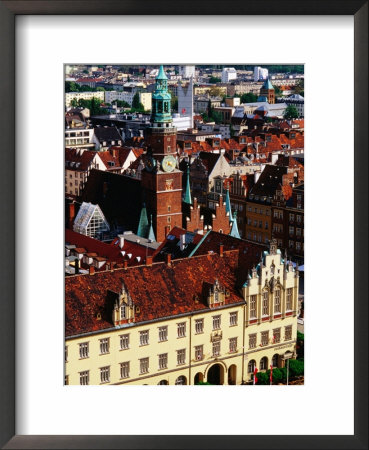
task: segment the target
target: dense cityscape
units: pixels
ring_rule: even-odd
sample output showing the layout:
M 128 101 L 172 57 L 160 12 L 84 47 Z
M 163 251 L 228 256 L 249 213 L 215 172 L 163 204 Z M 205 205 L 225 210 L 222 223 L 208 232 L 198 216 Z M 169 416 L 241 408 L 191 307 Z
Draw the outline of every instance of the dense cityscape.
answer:
M 272 385 L 304 384 L 304 67 L 287 65 L 233 66 L 209 65 L 66 65 L 65 73 L 65 385 Z

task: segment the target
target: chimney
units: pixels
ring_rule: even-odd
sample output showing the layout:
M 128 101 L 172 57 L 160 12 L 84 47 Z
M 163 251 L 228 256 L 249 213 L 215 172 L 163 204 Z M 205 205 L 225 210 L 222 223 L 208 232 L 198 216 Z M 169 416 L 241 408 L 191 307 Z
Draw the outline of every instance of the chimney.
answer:
M 124 269 L 127 269 L 128 265 L 128 260 L 125 259 L 123 265 L 124 263 Z
M 186 234 L 182 234 L 180 237 L 180 250 L 183 251 L 185 247 L 186 239 Z
M 119 246 L 121 250 L 124 246 L 124 235 L 120 234 L 118 235 L 119 241 Z
M 171 264 L 171 255 L 170 253 L 166 253 L 165 256 L 165 260 L 167 265 L 170 266 Z
M 71 203 L 69 203 L 69 229 L 73 229 L 73 225 L 75 216 L 75 203 L 73 202 Z
M 147 255 L 146 258 L 146 264 L 147 266 L 151 266 L 152 264 L 152 255 Z
M 94 275 L 95 271 L 95 267 L 92 265 L 90 265 L 89 268 L 89 273 L 90 275 Z
M 222 243 L 219 245 L 219 254 L 222 258 L 223 257 L 224 247 Z
M 106 271 L 109 271 L 110 269 L 110 262 L 106 262 Z
M 170 228 L 168 225 L 166 226 L 165 227 L 165 237 L 169 234 Z
M 75 274 L 79 274 L 79 261 L 78 256 L 75 260 Z

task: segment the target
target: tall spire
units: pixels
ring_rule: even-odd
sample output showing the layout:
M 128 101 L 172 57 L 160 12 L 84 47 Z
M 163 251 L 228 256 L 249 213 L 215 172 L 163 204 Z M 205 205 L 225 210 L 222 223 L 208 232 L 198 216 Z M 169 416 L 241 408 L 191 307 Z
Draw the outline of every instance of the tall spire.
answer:
M 241 239 L 239 234 L 237 222 L 237 213 L 235 210 L 234 215 L 232 221 L 232 227 L 230 232 L 229 235 L 236 238 Z
M 229 185 L 227 182 L 226 197 L 226 212 L 229 213 L 229 219 L 231 223 L 233 219 L 232 215 L 231 206 L 229 191 Z
M 190 173 L 189 162 L 187 165 L 187 174 L 186 187 L 184 195 L 183 202 L 188 204 L 191 205 L 192 203 L 190 187 Z
M 138 226 L 137 235 L 144 238 L 147 238 L 149 231 L 149 225 L 147 215 L 146 207 L 145 203 L 143 203 L 141 211 L 139 224 Z
M 155 242 L 156 241 L 154 232 L 152 224 L 152 215 L 150 215 L 150 227 L 149 231 L 148 236 L 147 238 L 153 242 Z

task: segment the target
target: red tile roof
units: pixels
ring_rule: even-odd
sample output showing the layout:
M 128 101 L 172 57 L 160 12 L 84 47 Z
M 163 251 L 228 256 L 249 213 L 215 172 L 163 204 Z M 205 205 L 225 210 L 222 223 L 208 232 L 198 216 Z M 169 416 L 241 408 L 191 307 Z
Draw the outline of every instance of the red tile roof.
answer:
M 154 250 L 150 248 L 146 249 L 146 247 L 137 243 L 124 240 L 124 245 L 121 250 L 119 246 L 119 239 L 116 238 L 109 244 L 75 232 L 69 229 L 65 229 L 65 241 L 70 244 L 74 244 L 79 247 L 83 247 L 82 249 L 82 253 L 96 253 L 98 257 L 102 257 L 106 259 L 110 262 L 123 265 L 124 261 L 127 260 L 129 266 L 141 264 L 146 259 L 146 254 L 151 255 L 153 254 Z M 128 258 L 128 254 L 132 254 L 132 258 Z M 76 251 L 81 249 L 77 248 L 72 250 Z M 140 262 L 135 258 L 140 257 Z M 125 252 L 124 257 L 121 252 L 121 251 Z
M 95 273 L 94 275 L 80 275 L 67 277 L 65 281 L 65 328 L 66 336 L 70 336 L 102 330 L 113 327 L 112 312 L 116 296 L 111 291 L 119 294 L 123 282 L 135 305 L 140 308 L 140 312 L 136 314 L 136 322 L 150 321 L 154 319 L 175 316 L 179 314 L 211 309 L 207 306 L 203 293 L 204 283 L 214 283 L 217 278 L 220 285 L 229 291 L 229 296 L 226 300 L 226 304 L 232 304 L 244 301 L 236 287 L 236 273 L 238 262 L 238 250 L 226 252 L 223 257 L 215 254 L 172 261 L 171 266 L 164 263 L 155 263 L 151 266 L 142 266 Z M 102 319 L 96 318 L 99 313 Z
M 88 170 L 91 164 L 93 159 L 97 153 L 96 151 L 85 150 L 81 152 L 81 150 L 70 148 L 65 148 L 65 163 L 70 162 L 79 163 L 79 166 L 70 167 L 70 165 L 66 166 L 66 170 L 75 170 L 84 171 Z

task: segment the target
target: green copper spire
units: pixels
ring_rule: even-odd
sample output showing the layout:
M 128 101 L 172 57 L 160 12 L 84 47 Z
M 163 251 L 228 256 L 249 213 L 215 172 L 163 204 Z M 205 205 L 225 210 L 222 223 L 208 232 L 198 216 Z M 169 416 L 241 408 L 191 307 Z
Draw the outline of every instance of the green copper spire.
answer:
M 159 69 L 158 76 L 157 74 L 156 80 L 166 80 L 168 79 L 164 71 L 163 65 L 161 65 Z
M 239 230 L 238 232 L 237 217 L 237 213 L 235 210 L 234 215 L 232 221 L 232 227 L 230 232 L 229 235 L 236 238 L 240 239 Z
M 164 123 L 168 123 L 172 122 L 171 109 L 171 95 L 168 89 L 167 83 L 168 79 L 164 71 L 163 66 L 160 66 L 159 72 L 156 78 L 156 87 L 154 92 L 152 95 L 152 108 L 151 121 L 154 125 L 154 127 L 156 123 L 159 126 Z
M 152 241 L 153 242 L 155 242 L 156 241 L 155 236 L 153 229 L 152 222 L 152 215 L 150 215 L 150 227 L 148 235 L 148 239 Z
M 192 203 L 190 187 L 190 172 L 189 163 L 187 166 L 187 175 L 186 188 L 183 200 L 183 202 L 191 205 Z
M 231 205 L 230 201 L 229 188 L 227 185 L 226 196 L 226 212 L 229 213 L 229 219 L 231 223 L 233 219 L 232 216 Z
M 140 219 L 137 232 L 137 235 L 141 237 L 145 238 L 148 236 L 149 230 L 149 225 L 147 215 L 146 206 L 144 202 L 141 210 Z
M 262 87 L 262 89 L 274 90 L 274 88 L 269 79 L 266 79 Z

